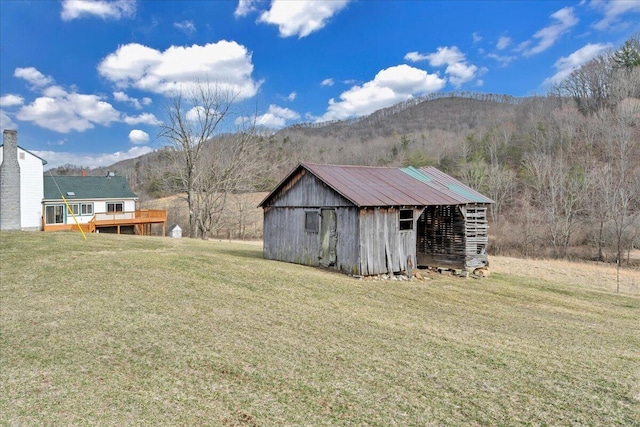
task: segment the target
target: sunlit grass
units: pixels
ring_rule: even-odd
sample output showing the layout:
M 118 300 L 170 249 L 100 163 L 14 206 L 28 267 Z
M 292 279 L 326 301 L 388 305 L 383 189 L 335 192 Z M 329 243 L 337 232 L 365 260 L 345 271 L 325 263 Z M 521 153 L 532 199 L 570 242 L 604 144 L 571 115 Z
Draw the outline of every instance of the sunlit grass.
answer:
M 638 425 L 640 400 L 640 298 L 565 285 L 551 280 L 528 279 L 499 274 L 484 281 L 433 275 L 427 281 L 401 282 L 364 281 L 307 267 L 263 260 L 260 247 L 240 244 L 91 234 L 87 243 L 74 233 L 0 233 L 1 262 L 0 309 L 0 424 L 9 425 L 467 425 Z

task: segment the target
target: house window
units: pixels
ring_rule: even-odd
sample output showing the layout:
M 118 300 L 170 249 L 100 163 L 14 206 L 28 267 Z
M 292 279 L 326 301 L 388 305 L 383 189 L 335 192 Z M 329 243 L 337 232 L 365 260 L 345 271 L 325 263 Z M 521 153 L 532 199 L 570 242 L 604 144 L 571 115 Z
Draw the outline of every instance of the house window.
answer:
M 93 215 L 93 203 L 83 203 L 79 206 L 81 206 L 81 215 Z
M 112 213 L 119 212 L 123 212 L 123 207 L 124 203 L 122 202 L 113 202 L 111 203 L 107 203 L 107 212 Z
M 64 224 L 64 214 L 66 207 L 63 205 L 50 205 L 45 207 L 45 214 L 46 224 Z
M 318 211 L 305 211 L 305 231 L 307 232 L 318 233 L 319 231 L 320 217 Z
M 69 207 L 71 211 L 75 216 L 79 215 L 79 205 L 77 204 L 69 204 Z
M 404 230 L 413 230 L 413 223 L 414 225 L 413 217 L 413 213 L 414 213 L 413 209 L 400 209 L 399 224 L 399 230 L 403 231 Z

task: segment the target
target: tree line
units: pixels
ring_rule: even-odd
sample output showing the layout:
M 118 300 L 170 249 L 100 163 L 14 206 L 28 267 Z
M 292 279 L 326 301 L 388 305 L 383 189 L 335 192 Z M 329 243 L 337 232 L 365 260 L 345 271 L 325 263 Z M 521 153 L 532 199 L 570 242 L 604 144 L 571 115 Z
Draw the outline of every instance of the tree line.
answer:
M 529 256 L 580 257 L 621 263 L 633 248 L 640 246 L 640 36 L 634 35 L 618 49 L 603 53 L 575 70 L 543 96 L 519 98 L 503 95 L 461 93 L 432 95 L 395 106 L 359 119 L 321 125 L 296 125 L 275 133 L 260 129 L 254 120 L 238 120 L 235 95 L 208 81 L 186 89 L 171 100 L 159 133 L 168 146 L 151 155 L 155 159 L 132 173 L 152 194 L 183 194 L 188 208 L 188 236 L 209 237 L 219 232 L 221 215 L 230 208 L 230 196 L 258 190 L 270 190 L 299 161 L 345 164 L 396 166 L 436 166 L 489 196 L 496 202 L 491 207 L 491 250 L 495 253 Z M 232 122 L 240 126 L 231 132 L 222 124 Z

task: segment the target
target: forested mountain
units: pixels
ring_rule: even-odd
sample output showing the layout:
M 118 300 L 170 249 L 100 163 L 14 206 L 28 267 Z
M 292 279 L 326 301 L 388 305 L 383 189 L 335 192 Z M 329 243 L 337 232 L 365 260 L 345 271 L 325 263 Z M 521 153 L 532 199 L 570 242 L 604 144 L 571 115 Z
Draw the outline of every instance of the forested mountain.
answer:
M 135 191 L 148 199 L 183 191 L 191 192 L 196 206 L 203 206 L 191 223 L 192 235 L 213 235 L 225 201 L 214 200 L 213 195 L 227 192 L 268 191 L 299 162 L 393 166 L 436 166 L 491 197 L 496 202 L 492 207 L 492 251 L 527 255 L 578 256 L 603 260 L 623 259 L 624 252 L 640 246 L 640 49 L 636 35 L 618 50 L 600 55 L 576 70 L 544 96 L 515 98 L 509 96 L 472 93 L 439 94 L 411 100 L 357 119 L 327 123 L 295 125 L 276 132 L 251 132 L 251 143 L 246 134 L 214 135 L 201 144 L 180 145 L 187 138 L 168 140 L 168 147 L 147 155 L 88 172 L 92 174 L 106 174 L 107 169 L 128 177 Z M 186 176 L 184 165 L 197 149 L 200 153 L 199 164 Z M 73 167 L 53 173 L 80 173 Z
M 277 179 L 300 161 L 313 162 L 370 165 L 398 165 L 409 161 L 405 158 L 413 153 L 430 156 L 429 163 L 438 163 L 445 155 L 455 156 L 456 148 L 472 135 L 483 133 L 507 118 L 521 115 L 526 106 L 537 101 L 545 102 L 546 98 L 514 98 L 509 96 L 477 93 L 448 93 L 417 98 L 373 113 L 358 119 L 315 124 L 311 123 L 294 125 L 275 132 L 263 131 L 259 137 L 266 151 L 277 159 L 276 170 L 271 171 L 270 178 Z M 136 191 L 155 195 L 158 191 L 153 184 L 153 179 L 163 174 L 163 149 L 132 159 L 125 160 L 106 167 L 95 168 L 87 171 L 91 175 L 101 175 L 111 171 L 128 177 Z M 67 165 L 51 170 L 54 175 L 76 175 L 81 173 L 81 168 L 74 165 Z M 266 189 L 265 184 L 257 182 L 256 187 Z M 224 136 L 212 139 L 211 144 Z

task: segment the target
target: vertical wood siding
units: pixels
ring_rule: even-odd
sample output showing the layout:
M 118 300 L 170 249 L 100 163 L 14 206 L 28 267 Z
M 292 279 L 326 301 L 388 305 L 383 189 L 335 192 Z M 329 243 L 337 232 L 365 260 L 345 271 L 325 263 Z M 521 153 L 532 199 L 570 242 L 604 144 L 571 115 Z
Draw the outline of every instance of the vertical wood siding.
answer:
M 361 274 L 359 267 L 359 248 L 358 209 L 349 201 L 305 170 L 292 178 L 270 202 L 264 210 L 264 258 L 318 267 L 321 253 L 320 232 L 305 232 L 305 212 L 323 209 L 335 209 L 337 234 L 336 255 L 336 269 L 349 274 Z
M 416 266 L 415 224 L 418 210 L 414 209 L 414 225 L 412 230 L 399 230 L 399 208 L 375 208 L 373 209 L 362 209 L 359 214 L 360 248 L 361 259 L 360 264 L 361 274 L 366 275 L 400 272 L 406 271 L 409 267 L 408 263 L 409 259 L 412 266 Z
M 270 259 L 313 266 L 319 266 L 320 242 L 319 232 L 305 232 L 305 209 L 297 208 L 267 208 L 264 213 L 264 247 L 263 251 L 265 259 Z
M 318 266 L 321 252 L 320 233 L 305 231 L 305 212 L 312 209 L 298 208 L 287 208 L 271 207 L 264 210 L 264 239 L 263 254 L 266 259 L 270 259 L 312 266 Z M 357 207 L 349 208 L 336 208 L 337 234 L 336 257 L 337 258 L 335 268 L 348 274 L 360 274 L 358 260 L 358 222 Z
M 286 184 L 281 190 L 279 194 L 275 195 L 270 202 L 268 206 L 283 207 L 334 207 L 343 206 L 341 207 L 353 206 L 353 203 L 343 197 L 314 176 L 303 169 Z
M 355 207 L 343 207 L 336 209 L 337 221 L 337 231 L 338 235 L 336 252 L 337 258 L 337 264 L 336 268 L 344 273 L 358 275 L 362 274 L 360 267 L 359 238 L 360 238 L 359 227 L 359 217 L 358 213 L 359 209 Z

